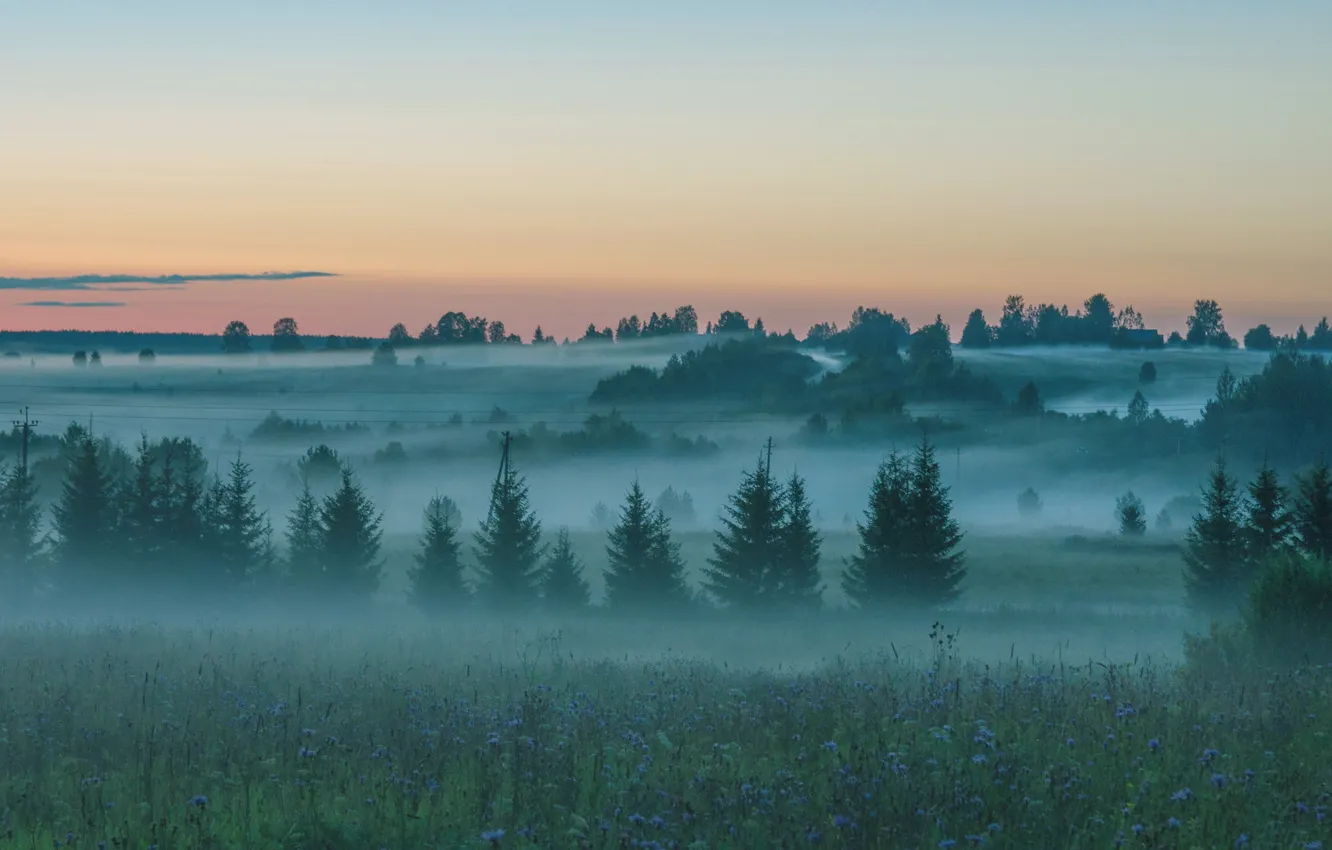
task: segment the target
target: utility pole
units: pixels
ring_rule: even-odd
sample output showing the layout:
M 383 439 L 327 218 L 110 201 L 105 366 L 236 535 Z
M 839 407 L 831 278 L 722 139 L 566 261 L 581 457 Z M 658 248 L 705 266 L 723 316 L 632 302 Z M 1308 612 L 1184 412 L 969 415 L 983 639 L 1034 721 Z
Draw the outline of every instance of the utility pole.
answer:
M 501 459 L 495 487 L 497 491 L 501 486 L 505 488 L 504 496 L 507 500 L 508 475 L 510 459 L 511 433 L 507 430 L 502 433 L 503 439 Z M 495 500 L 492 496 L 486 522 L 488 526 L 493 518 L 495 506 Z
M 23 420 L 14 420 L 14 427 L 21 430 L 21 464 L 25 476 L 28 470 L 28 461 L 29 445 L 32 428 L 41 422 L 29 419 L 29 408 L 25 406 L 22 411 L 23 416 Z
M 772 448 L 773 442 L 771 437 L 769 437 L 766 442 L 766 451 L 765 474 L 766 476 L 771 477 L 771 466 Z

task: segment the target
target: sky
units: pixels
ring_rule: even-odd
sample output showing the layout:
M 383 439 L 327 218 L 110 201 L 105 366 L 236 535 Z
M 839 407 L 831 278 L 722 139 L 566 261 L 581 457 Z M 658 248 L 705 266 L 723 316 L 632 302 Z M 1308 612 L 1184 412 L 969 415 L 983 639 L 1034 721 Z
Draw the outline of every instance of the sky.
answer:
M 1332 311 L 1332 10 L 1330 2 L 840 2 L 485 2 L 84 2 L 0 0 L 0 278 L 89 274 L 209 274 L 318 269 L 338 278 L 218 281 L 73 292 L 0 290 L 0 326 L 216 331 L 231 317 L 261 328 L 289 314 L 309 333 L 382 334 L 398 320 L 415 330 L 452 308 L 490 316 L 527 335 L 538 322 L 558 335 L 689 302 L 706 318 L 733 307 L 781 329 L 846 318 L 855 304 L 874 304 L 924 323 L 940 312 L 957 333 L 973 306 L 996 318 L 1005 294 L 1072 305 L 1101 290 L 1164 328 L 1179 327 L 1196 297 L 1220 300 L 1234 332 L 1262 320 L 1283 331 Z

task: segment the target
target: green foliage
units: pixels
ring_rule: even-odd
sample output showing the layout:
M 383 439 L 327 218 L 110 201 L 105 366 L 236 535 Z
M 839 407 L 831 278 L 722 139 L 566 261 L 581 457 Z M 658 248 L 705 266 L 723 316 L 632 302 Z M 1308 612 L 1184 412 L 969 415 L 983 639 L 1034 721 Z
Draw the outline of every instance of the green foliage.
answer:
M 1259 659 L 1272 666 L 1332 663 L 1332 563 L 1288 554 L 1274 557 L 1260 572 L 1252 588 L 1245 624 Z
M 635 612 L 678 610 L 689 602 L 691 596 L 684 577 L 684 564 L 680 556 L 678 544 L 672 540 L 670 520 L 660 511 L 652 508 L 639 483 L 635 481 L 629 491 L 618 521 L 608 534 L 606 550 L 608 563 L 605 578 L 607 607 L 613 610 Z
M 583 575 L 583 566 L 573 551 L 569 537 L 569 530 L 562 526 L 543 566 L 541 576 L 541 595 L 543 606 L 547 611 L 557 613 L 575 613 L 586 610 L 591 605 L 591 595 L 589 586 Z
M 90 586 L 116 586 L 119 576 L 105 574 L 108 569 L 115 570 L 107 558 L 106 546 L 116 527 L 118 518 L 113 500 L 114 481 L 106 469 L 102 450 L 93 439 L 84 435 L 73 447 L 59 501 L 53 508 L 54 532 L 53 556 L 61 584 L 69 591 Z
M 0 472 L 0 607 L 24 604 L 37 588 L 41 578 L 43 543 L 41 536 L 41 508 L 37 500 L 37 484 L 29 471 L 19 464 Z
M 860 543 L 858 552 L 850 560 L 843 577 L 843 589 L 852 604 L 862 608 L 881 608 L 892 603 L 920 606 L 938 606 L 957 599 L 965 573 L 965 555 L 959 548 L 963 535 L 953 515 L 947 487 L 943 486 L 934 448 L 927 439 L 922 439 L 909 464 L 895 453 L 880 467 L 873 485 L 865 523 L 859 525 Z
M 994 332 L 987 324 L 982 310 L 976 308 L 969 316 L 961 337 L 960 344 L 963 348 L 978 349 L 990 348 L 994 341 Z
M 319 504 L 307 482 L 303 488 L 294 507 L 288 516 L 286 535 L 286 561 L 287 577 L 294 587 L 317 587 L 321 584 L 324 569 L 322 559 L 322 533 L 319 517 Z
M 222 349 L 225 353 L 232 354 L 248 353 L 251 349 L 251 334 L 247 325 L 243 321 L 233 320 L 225 328 L 222 335 Z
M 356 481 L 351 469 L 343 468 L 340 488 L 324 498 L 319 508 L 321 581 L 315 593 L 342 600 L 368 598 L 378 587 L 382 564 L 379 555 L 382 539 L 382 517 Z
M 1139 382 L 1145 384 L 1154 384 L 1157 380 L 1158 375 L 1157 368 L 1154 362 L 1148 361 L 1142 364 L 1139 371 Z
M 416 566 L 408 571 L 410 601 L 428 616 L 435 616 L 464 607 L 470 599 L 470 593 L 463 576 L 463 567 L 460 555 L 460 542 L 457 538 L 456 507 L 447 497 L 434 496 L 424 511 L 424 531 L 420 543 L 420 550 L 414 556 Z
M 1270 466 L 1264 465 L 1253 482 L 1249 483 L 1245 523 L 1245 539 L 1246 555 L 1252 568 L 1289 551 L 1294 528 L 1288 505 L 1288 493 L 1280 483 L 1279 476 Z
M 599 381 L 591 396 L 593 403 L 652 402 L 671 402 L 704 398 L 726 398 L 755 402 L 767 399 L 773 401 L 803 396 L 806 382 L 821 370 L 813 359 L 786 345 L 758 339 L 731 339 L 672 357 L 661 371 L 641 366 L 633 366 L 625 371 Z
M 1298 479 L 1296 496 L 1292 511 L 1294 529 L 1300 550 L 1309 557 L 1324 561 L 1332 561 L 1332 472 L 1325 460 L 1321 459 L 1309 472 Z
M 220 580 L 233 589 L 262 576 L 272 567 L 271 527 L 266 514 L 257 508 L 251 467 L 238 456 L 232 463 L 227 478 L 215 486 L 207 502 L 208 540 L 207 557 L 216 562 Z
M 822 537 L 814 526 L 811 506 L 803 478 L 794 472 L 784 487 L 784 515 L 780 531 L 781 547 L 776 573 L 774 600 L 780 610 L 807 612 L 817 611 L 821 607 L 823 588 L 820 568 Z
M 1243 522 L 1244 508 L 1238 495 L 1236 480 L 1228 472 L 1225 458 L 1218 457 L 1202 497 L 1203 511 L 1196 515 L 1186 536 L 1186 548 L 1183 555 L 1185 566 L 1184 578 L 1190 603 L 1197 611 L 1212 616 L 1225 616 L 1236 612 L 1244 599 L 1252 580 L 1252 566 L 1247 557 Z
M 1115 513 L 1119 526 L 1120 534 L 1128 537 L 1141 536 L 1147 531 L 1146 509 L 1141 499 L 1135 495 L 1131 490 L 1116 499 Z
M 509 466 L 502 477 L 492 485 L 489 514 L 476 534 L 474 550 L 478 566 L 477 598 L 485 607 L 502 612 L 523 613 L 535 610 L 539 597 L 540 561 L 542 554 L 540 522 L 531 508 L 526 482 Z
M 1260 373 L 1237 382 L 1232 376 L 1224 376 L 1217 386 L 1217 396 L 1206 405 L 1197 430 L 1204 445 L 1217 449 L 1224 445 L 1257 461 L 1265 457 L 1282 466 L 1298 466 L 1312 457 L 1332 454 L 1332 369 L 1323 357 L 1292 351 L 1282 351 L 1273 355 Z
M 731 496 L 721 518 L 722 528 L 717 532 L 713 555 L 705 572 L 705 587 L 716 601 L 729 608 L 752 611 L 768 608 L 774 604 L 782 574 L 786 502 L 780 484 L 772 478 L 768 464 L 760 460 L 754 471 L 745 474 L 738 488 Z

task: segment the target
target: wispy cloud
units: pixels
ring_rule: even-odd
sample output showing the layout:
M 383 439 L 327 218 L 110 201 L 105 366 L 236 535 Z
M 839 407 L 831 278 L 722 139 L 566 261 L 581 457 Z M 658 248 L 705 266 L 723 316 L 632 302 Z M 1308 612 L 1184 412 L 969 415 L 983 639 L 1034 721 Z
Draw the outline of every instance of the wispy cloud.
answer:
M 175 286 L 198 282 L 243 281 L 276 281 L 337 276 L 335 273 L 316 271 L 294 271 L 290 272 L 267 272 L 256 274 L 167 275 L 153 276 L 124 274 L 104 275 L 93 274 L 63 277 L 0 277 L 0 290 L 83 291 L 124 284 L 152 284 L 156 286 Z
M 90 308 L 114 308 L 126 306 L 126 302 L 112 301 L 79 301 L 75 302 L 61 301 L 32 301 L 20 303 L 16 306 L 31 307 Z

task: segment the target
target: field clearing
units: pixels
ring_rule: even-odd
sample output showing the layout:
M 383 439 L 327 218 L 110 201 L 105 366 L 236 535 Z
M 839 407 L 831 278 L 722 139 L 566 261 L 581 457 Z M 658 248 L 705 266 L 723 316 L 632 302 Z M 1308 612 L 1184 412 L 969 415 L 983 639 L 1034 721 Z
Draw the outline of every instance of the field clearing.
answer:
M 913 661 L 866 653 L 840 655 L 811 670 L 753 669 L 679 655 L 626 663 L 584 658 L 530 623 L 520 630 L 471 624 L 453 629 L 198 629 L 26 627 L 0 629 L 0 844 L 17 847 L 304 848 L 627 847 L 1107 847 L 1313 847 L 1332 836 L 1324 816 L 1332 773 L 1325 755 L 1330 724 L 1327 671 L 1271 680 L 1259 687 L 1192 687 L 1164 666 L 1010 662 L 982 667 L 959 662 L 971 643 L 928 642 Z M 618 649 L 644 639 L 632 623 L 591 629 L 576 640 Z M 724 633 L 703 631 L 694 639 L 724 646 Z

